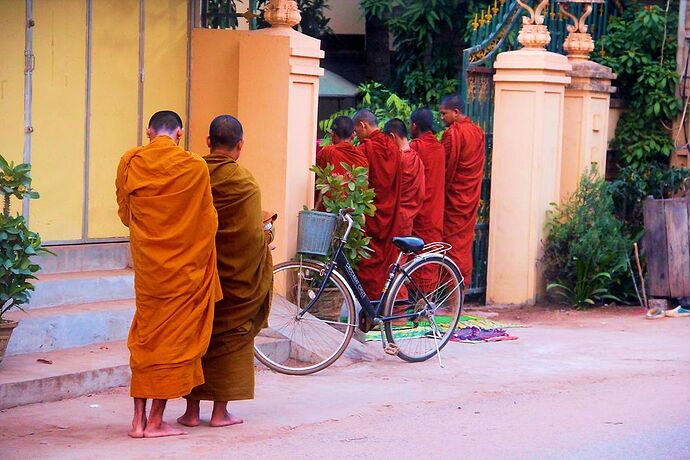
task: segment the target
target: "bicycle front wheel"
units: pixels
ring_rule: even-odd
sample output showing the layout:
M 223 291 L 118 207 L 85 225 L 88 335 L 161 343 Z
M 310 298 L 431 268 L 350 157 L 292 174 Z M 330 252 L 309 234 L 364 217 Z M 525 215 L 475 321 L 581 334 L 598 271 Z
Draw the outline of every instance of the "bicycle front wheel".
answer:
M 462 276 L 456 265 L 447 257 L 442 254 L 428 254 L 412 260 L 403 267 L 404 271 L 399 273 L 393 281 L 390 297 L 384 309 L 384 316 L 389 316 L 416 313 L 421 313 L 419 318 L 412 320 L 395 320 L 385 322 L 384 328 L 387 341 L 397 347 L 397 355 L 402 359 L 409 362 L 418 362 L 427 360 L 445 346 L 452 336 L 460 315 L 463 303 L 463 285 Z
M 323 370 L 337 360 L 347 347 L 356 326 L 356 316 L 354 302 L 346 283 L 340 274 L 334 271 L 326 281 L 326 266 L 318 262 L 306 261 L 291 261 L 274 266 L 273 295 L 268 327 L 261 332 L 255 342 L 255 355 L 258 360 L 274 371 L 291 375 L 307 375 Z M 313 304 L 305 315 L 299 315 L 315 298 Z M 320 297 L 316 298 L 320 288 L 325 281 L 325 288 Z

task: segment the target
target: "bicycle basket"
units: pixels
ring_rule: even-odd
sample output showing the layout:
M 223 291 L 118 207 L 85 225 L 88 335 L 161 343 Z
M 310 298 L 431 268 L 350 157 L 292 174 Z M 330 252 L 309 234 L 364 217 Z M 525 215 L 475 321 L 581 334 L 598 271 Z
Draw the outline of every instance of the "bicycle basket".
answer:
M 326 256 L 330 249 L 334 231 L 337 221 L 337 216 L 334 214 L 316 211 L 300 211 L 298 217 L 298 231 L 297 252 L 316 255 Z

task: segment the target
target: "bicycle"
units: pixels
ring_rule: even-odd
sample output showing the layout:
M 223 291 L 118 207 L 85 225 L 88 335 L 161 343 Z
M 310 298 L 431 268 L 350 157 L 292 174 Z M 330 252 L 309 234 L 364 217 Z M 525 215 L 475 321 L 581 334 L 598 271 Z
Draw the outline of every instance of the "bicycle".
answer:
M 381 341 L 385 352 L 409 362 L 422 362 L 438 354 L 441 366 L 440 351 L 450 339 L 457 324 L 463 304 L 464 279 L 456 264 L 444 255 L 452 246 L 442 242 L 427 244 L 417 237 L 395 237 L 392 242 L 400 251 L 396 261 L 389 270 L 382 297 L 378 300 L 369 299 L 352 267 L 345 256 L 344 247 L 353 225 L 351 214 L 354 210 L 350 208 L 339 211 L 339 219 L 348 225 L 327 263 L 301 258 L 279 264 L 274 267 L 273 301 L 268 321 L 270 329 L 263 329 L 264 343 L 255 345 L 255 356 L 262 363 L 276 372 L 292 375 L 305 375 L 319 372 L 334 363 L 348 347 L 356 326 L 365 333 L 378 328 L 381 333 Z M 356 320 L 355 299 L 361 307 L 359 318 Z M 402 264 L 404 258 L 411 259 Z

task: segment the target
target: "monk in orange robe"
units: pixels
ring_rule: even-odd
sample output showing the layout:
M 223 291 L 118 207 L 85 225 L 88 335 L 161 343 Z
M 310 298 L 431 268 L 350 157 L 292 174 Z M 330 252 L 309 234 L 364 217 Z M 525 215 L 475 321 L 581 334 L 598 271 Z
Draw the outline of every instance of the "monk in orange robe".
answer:
M 270 308 L 273 266 L 268 242 L 264 233 L 264 219 L 261 207 L 261 193 L 257 182 L 249 170 L 237 163 L 244 144 L 242 125 L 237 119 L 229 115 L 220 115 L 211 122 L 207 143 L 211 153 L 204 158 L 210 174 L 214 205 L 217 211 L 219 223 L 216 239 L 219 272 L 224 298 L 216 303 L 212 334 L 208 350 L 202 359 L 205 383 L 195 388 L 187 397 L 187 411 L 177 422 L 187 426 L 199 425 L 200 400 L 215 401 L 209 425 L 219 427 L 243 423 L 242 419 L 232 415 L 227 410 L 228 401 L 253 399 L 255 386 L 254 369 L 254 339 L 266 322 Z
M 222 297 L 216 264 L 215 234 L 218 222 L 212 199 L 208 170 L 202 158 L 178 146 L 183 131 L 181 118 L 172 111 L 161 111 L 152 116 L 147 131 L 150 144 L 130 150 L 123 155 L 117 171 L 116 190 L 120 219 L 129 229 L 131 250 L 135 274 L 136 308 L 128 339 L 132 375 L 131 395 L 134 399 L 134 418 L 129 435 L 133 437 L 157 437 L 187 434 L 162 421 L 167 400 L 187 395 L 195 387 L 204 382 L 201 359 L 207 349 L 212 329 L 214 303 Z M 146 401 L 153 398 L 150 414 L 146 416 Z
M 403 164 L 401 151 L 391 138 L 379 130 L 377 117 L 367 109 L 361 109 L 354 115 L 355 131 L 361 143 L 359 149 L 365 156 L 369 164 L 369 183 L 376 193 L 374 204 L 377 209 L 374 216 L 366 218 L 365 231 L 371 239 L 369 247 L 373 250 L 371 258 L 360 260 L 358 268 L 358 276 L 369 299 L 376 300 L 381 297 L 387 276 L 388 268 L 397 258 L 398 250 L 392 243 L 392 238 L 400 235 L 400 210 Z
M 443 134 L 442 141 L 446 154 L 444 226 L 444 240 L 453 246 L 449 253 L 451 259 L 457 263 L 465 280 L 465 288 L 471 283 L 473 266 L 473 243 L 475 232 L 475 226 L 479 204 L 485 163 L 485 133 L 463 113 L 464 105 L 459 95 L 451 95 L 441 99 L 440 110 L 443 122 L 448 128 Z
M 417 153 L 424 166 L 425 186 L 423 206 L 415 218 L 413 228 L 413 234 L 428 243 L 443 241 L 443 232 L 445 189 L 445 151 L 443 146 L 437 139 L 433 132 L 433 114 L 430 109 L 423 108 L 415 110 L 411 115 L 410 122 L 410 129 L 413 139 L 410 143 L 410 148 Z M 429 267 L 422 267 L 416 273 L 415 281 L 420 288 L 426 290 L 433 289 L 436 285 L 437 280 L 434 276 L 434 271 Z
M 383 132 L 388 135 L 401 150 L 403 164 L 401 194 L 400 209 L 400 236 L 411 236 L 413 233 L 413 223 L 420 211 L 424 202 L 425 188 L 425 181 L 424 166 L 416 151 L 412 150 L 409 145 L 407 128 L 402 120 L 395 118 L 390 120 L 385 124 Z
M 352 143 L 354 135 L 354 124 L 351 118 L 344 116 L 339 116 L 333 122 L 331 126 L 331 138 L 332 144 L 324 147 L 317 151 L 316 160 L 317 167 L 325 168 L 327 164 L 332 164 L 334 168 L 333 174 L 340 175 L 344 175 L 347 173 L 340 163 L 344 163 L 354 167 L 369 167 L 367 159 Z

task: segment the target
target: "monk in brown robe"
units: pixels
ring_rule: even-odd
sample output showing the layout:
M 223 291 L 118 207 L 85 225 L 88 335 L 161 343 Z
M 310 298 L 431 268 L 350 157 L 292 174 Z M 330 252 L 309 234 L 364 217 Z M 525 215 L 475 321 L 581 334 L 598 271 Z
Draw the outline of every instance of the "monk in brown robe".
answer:
M 362 167 L 369 167 L 367 159 L 352 143 L 354 135 L 354 124 L 352 119 L 346 116 L 340 116 L 335 118 L 331 126 L 331 136 L 332 144 L 324 147 L 317 152 L 316 159 L 316 165 L 324 169 L 327 164 L 332 164 L 334 168 L 333 174 L 344 175 L 347 173 L 341 164 L 342 162 L 351 166 Z
M 381 297 L 387 276 L 388 268 L 397 258 L 398 250 L 392 243 L 392 238 L 400 235 L 400 210 L 403 164 L 401 151 L 391 138 L 379 130 L 377 117 L 370 110 L 362 109 L 354 115 L 355 131 L 361 143 L 358 148 L 365 156 L 369 164 L 369 183 L 376 193 L 374 204 L 377 209 L 374 217 L 366 217 L 365 232 L 371 239 L 369 247 L 373 250 L 371 258 L 360 260 L 358 268 L 358 276 L 368 297 L 373 300 Z
M 395 118 L 390 120 L 384 125 L 383 132 L 388 135 L 401 150 L 403 167 L 402 176 L 401 196 L 400 207 L 400 236 L 411 236 L 413 233 L 413 222 L 420 211 L 424 202 L 425 186 L 425 181 L 424 166 L 416 151 L 412 150 L 409 143 L 407 128 L 402 120 Z
M 116 190 L 120 219 L 129 229 L 131 250 L 135 274 L 136 309 L 128 339 L 132 375 L 131 395 L 134 399 L 134 417 L 129 435 L 133 437 L 157 437 L 187 434 L 162 421 L 167 400 L 187 395 L 195 387 L 204 382 L 201 359 L 208 346 L 213 324 L 213 304 L 222 297 L 216 264 L 215 234 L 218 222 L 212 199 L 208 170 L 202 158 L 178 146 L 183 131 L 181 118 L 175 112 L 164 111 L 153 114 L 147 129 L 148 145 L 132 149 L 123 155 L 117 171 Z M 146 416 L 146 401 L 153 398 L 150 414 Z
M 449 253 L 451 259 L 457 263 L 465 280 L 465 287 L 469 286 L 472 278 L 473 262 L 473 244 L 477 214 L 480 199 L 485 160 L 485 133 L 463 113 L 464 105 L 460 96 L 456 94 L 444 97 L 439 105 L 443 122 L 448 128 L 443 134 L 442 141 L 446 154 L 444 225 L 444 240 L 453 246 Z
M 260 188 L 251 172 L 237 163 L 244 144 L 242 126 L 235 117 L 222 115 L 212 121 L 207 141 L 211 153 L 204 158 L 210 174 L 214 205 L 217 211 L 219 224 L 216 239 L 219 272 L 224 298 L 215 304 L 215 315 L 209 348 L 202 360 L 205 383 L 195 388 L 187 397 L 187 411 L 177 422 L 187 426 L 198 426 L 200 400 L 215 401 L 209 426 L 218 427 L 242 423 L 242 419 L 231 415 L 227 410 L 228 401 L 254 399 L 254 339 L 266 322 L 270 307 L 272 283 L 272 260 L 264 230 L 264 217 L 262 213 Z M 274 219 L 270 212 L 266 220 L 271 223 Z

